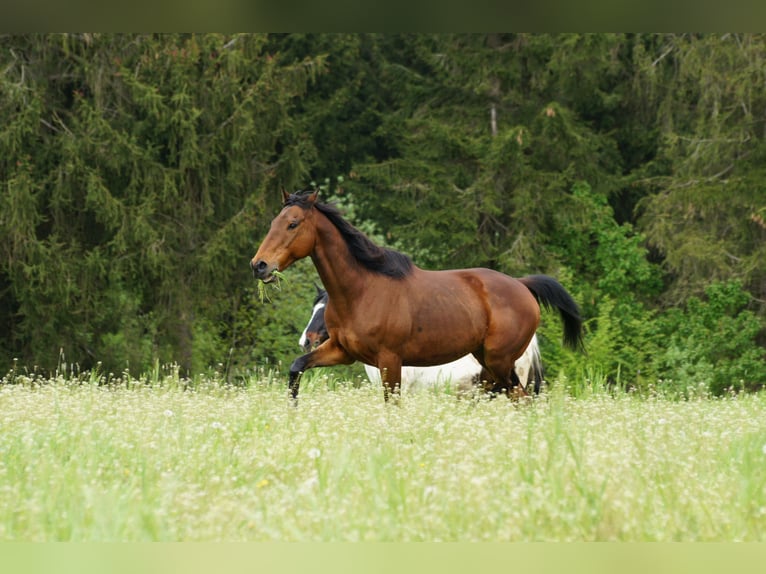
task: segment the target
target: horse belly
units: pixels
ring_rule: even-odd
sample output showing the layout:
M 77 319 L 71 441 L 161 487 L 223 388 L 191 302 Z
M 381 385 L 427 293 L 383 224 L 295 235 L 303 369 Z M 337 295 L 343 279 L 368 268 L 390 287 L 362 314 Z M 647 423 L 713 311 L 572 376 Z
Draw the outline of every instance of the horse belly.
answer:
M 402 357 L 403 365 L 422 367 L 438 366 L 447 364 L 458 367 L 465 356 L 475 351 L 481 347 L 483 336 L 486 329 L 483 324 L 467 316 L 463 317 L 452 315 L 448 321 L 440 317 L 429 317 L 413 321 L 413 328 L 403 348 Z M 469 360 L 474 360 L 471 356 Z

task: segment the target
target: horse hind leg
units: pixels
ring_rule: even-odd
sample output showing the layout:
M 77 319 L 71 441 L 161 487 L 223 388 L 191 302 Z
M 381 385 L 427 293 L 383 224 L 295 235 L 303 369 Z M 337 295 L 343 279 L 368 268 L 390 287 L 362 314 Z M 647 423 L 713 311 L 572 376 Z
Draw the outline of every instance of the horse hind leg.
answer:
M 530 396 L 525 385 L 522 385 L 518 376 L 514 368 L 510 371 L 511 387 L 508 394 L 511 398 L 519 399 Z
M 503 394 L 510 398 L 519 398 L 528 396 L 528 394 L 521 382 L 517 374 L 513 368 L 511 368 L 508 376 L 496 375 L 494 378 L 494 383 L 491 389 L 492 395 L 498 395 Z
M 528 396 L 528 394 L 521 382 L 518 375 L 515 370 L 515 359 L 510 359 L 506 356 L 501 356 L 485 355 L 481 361 L 492 380 L 484 384 L 484 388 L 493 396 L 503 394 L 511 398 L 520 398 Z

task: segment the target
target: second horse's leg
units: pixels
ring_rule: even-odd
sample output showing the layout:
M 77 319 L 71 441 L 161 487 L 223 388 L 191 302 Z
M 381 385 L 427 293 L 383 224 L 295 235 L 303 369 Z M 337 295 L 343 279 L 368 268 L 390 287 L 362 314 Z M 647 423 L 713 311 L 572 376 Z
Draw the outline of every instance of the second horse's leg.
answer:
M 333 339 L 328 339 L 313 351 L 295 359 L 291 365 L 289 375 L 289 385 L 290 395 L 293 400 L 297 402 L 301 376 L 305 370 L 316 367 L 329 366 L 341 364 L 349 364 L 355 361 L 346 353 L 345 349 L 334 343 Z

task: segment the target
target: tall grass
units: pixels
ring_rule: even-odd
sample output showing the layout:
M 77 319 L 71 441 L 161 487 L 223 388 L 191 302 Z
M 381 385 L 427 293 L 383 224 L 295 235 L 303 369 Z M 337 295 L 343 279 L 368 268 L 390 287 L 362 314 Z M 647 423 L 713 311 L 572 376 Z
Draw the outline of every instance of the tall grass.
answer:
M 232 387 L 215 380 L 188 381 L 159 372 L 150 380 L 115 379 L 111 384 L 61 377 L 50 380 L 20 376 L 0 386 L 0 540 L 61 541 L 227 540 L 348 541 L 701 541 L 753 541 L 766 539 L 766 396 L 750 395 L 684 400 L 607 393 L 590 388 L 575 399 L 560 384 L 529 404 L 463 399 L 438 391 L 403 396 L 399 406 L 385 405 L 379 388 L 336 384 L 332 390 L 319 378 L 304 386 L 297 409 L 287 401 L 284 381 L 255 377 L 248 386 Z

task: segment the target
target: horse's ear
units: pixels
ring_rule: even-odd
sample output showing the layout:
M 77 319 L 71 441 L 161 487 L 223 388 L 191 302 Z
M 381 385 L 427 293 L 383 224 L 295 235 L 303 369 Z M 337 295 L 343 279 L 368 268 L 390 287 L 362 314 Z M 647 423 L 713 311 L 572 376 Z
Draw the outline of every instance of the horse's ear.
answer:
M 281 190 L 283 201 L 283 203 L 286 203 L 289 197 L 289 193 L 283 187 Z
M 318 197 L 319 191 L 319 189 L 317 189 L 307 196 L 307 201 L 308 199 L 309 204 L 313 205 L 316 201 Z
M 314 286 L 318 296 L 319 295 L 322 293 L 322 288 L 318 287 L 320 286 L 315 283 L 317 282 L 313 282 Z

